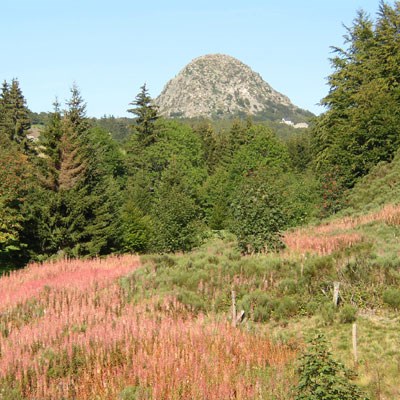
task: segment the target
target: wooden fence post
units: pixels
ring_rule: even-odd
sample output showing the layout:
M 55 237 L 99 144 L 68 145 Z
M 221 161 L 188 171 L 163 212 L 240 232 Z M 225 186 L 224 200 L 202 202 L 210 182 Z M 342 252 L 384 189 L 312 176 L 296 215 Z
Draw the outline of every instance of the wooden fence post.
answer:
M 235 327 L 236 327 L 237 318 L 236 305 L 236 295 L 234 290 L 233 289 L 231 293 L 232 295 L 232 326 Z
M 339 294 L 340 282 L 334 282 L 333 302 L 335 308 L 336 307 L 338 306 L 339 298 Z
M 352 336 L 353 354 L 355 367 L 357 367 L 358 363 L 357 343 L 357 324 L 355 323 L 353 323 L 352 330 Z

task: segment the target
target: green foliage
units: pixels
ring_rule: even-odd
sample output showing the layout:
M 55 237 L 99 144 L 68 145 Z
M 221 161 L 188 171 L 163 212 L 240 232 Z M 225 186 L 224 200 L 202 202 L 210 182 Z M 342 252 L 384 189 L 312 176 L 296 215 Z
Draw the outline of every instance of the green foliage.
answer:
M 345 304 L 340 311 L 339 318 L 340 322 L 345 324 L 352 323 L 356 321 L 356 317 L 357 309 L 351 305 L 347 304 Z
M 238 303 L 238 308 L 244 310 L 246 314 L 250 316 L 254 321 L 259 322 L 264 322 L 268 321 L 271 317 L 275 306 L 275 302 L 271 299 L 271 295 L 264 291 L 260 290 L 255 290 L 250 293 L 244 295 Z
M 40 172 L 39 183 L 29 199 L 30 235 L 37 239 L 33 251 L 38 257 L 49 256 L 55 254 L 73 256 L 107 254 L 118 249 L 120 245 L 120 209 L 122 200 L 121 191 L 124 173 L 123 156 L 120 150 L 107 133 L 99 128 L 91 128 L 85 113 L 86 106 L 75 84 L 71 90 L 71 98 L 68 102 L 68 108 L 62 115 L 56 102 L 54 113 L 50 114 L 47 125 L 40 140 L 41 157 L 36 160 Z
M 136 115 L 135 123 L 136 123 L 134 127 L 136 132 L 138 133 L 139 139 L 145 146 L 149 145 L 156 141 L 157 133 L 155 127 L 155 122 L 158 118 L 157 107 L 154 105 L 146 87 L 145 83 L 141 88 L 141 90 L 132 103 L 129 104 L 136 106 L 132 109 L 127 110 L 135 115 Z
M 121 214 L 121 228 L 122 232 L 121 236 L 122 240 L 122 251 L 127 252 L 137 252 L 141 253 L 147 250 L 149 247 L 152 229 L 152 222 L 150 216 L 146 215 L 136 206 L 134 202 L 128 200 L 123 204 Z
M 259 252 L 276 250 L 283 247 L 280 237 L 282 231 L 288 224 L 287 216 L 285 215 L 283 206 L 284 196 L 284 189 L 281 185 L 282 181 L 276 179 L 276 176 L 281 172 L 276 170 L 267 170 L 247 178 L 238 189 L 235 194 L 231 207 L 232 220 L 230 227 L 237 236 L 240 248 L 245 253 Z
M 137 210 L 138 220 L 129 222 L 129 216 L 125 211 L 124 218 L 124 230 L 129 235 L 136 230 L 136 237 L 141 236 L 147 243 L 146 247 L 159 252 L 189 250 L 199 243 L 203 229 L 203 213 L 200 206 L 199 189 L 206 176 L 201 139 L 188 127 L 178 123 L 159 120 L 155 126 L 158 133 L 157 141 L 144 145 L 138 137 L 133 136 L 127 144 L 127 169 L 129 176 L 126 191 L 126 198 L 130 205 L 131 210 Z M 132 237 L 124 239 L 125 243 L 132 240 Z
M 17 79 L 13 79 L 11 85 L 4 81 L 0 98 L 0 135 L 18 144 L 21 150 L 26 154 L 30 153 L 31 146 L 27 137 L 27 133 L 31 125 L 28 108 L 27 108 L 25 99 L 19 86 L 19 83 Z
M 307 170 L 310 165 L 312 161 L 312 140 L 311 135 L 309 129 L 305 129 L 295 135 L 290 136 L 287 140 L 286 143 L 292 166 L 295 170 L 299 172 L 303 172 Z
M 392 162 L 381 162 L 370 171 L 370 173 L 360 180 L 355 186 L 347 195 L 348 212 L 356 212 L 373 210 L 386 204 L 391 203 L 395 204 L 399 202 L 400 198 L 400 155 L 397 151 Z
M 32 180 L 33 170 L 28 161 L 26 156 L 22 154 L 18 147 L 7 139 L 4 139 L 4 144 L 0 143 L 0 268 L 3 268 L 22 264 L 27 261 L 26 249 L 27 245 L 22 236 L 27 220 L 26 210 L 25 206 L 27 197 L 32 190 Z
M 128 386 L 121 391 L 118 397 L 118 400 L 143 400 L 150 399 L 151 397 L 150 390 L 142 388 L 143 387 L 137 386 Z
M 329 94 L 320 102 L 329 110 L 317 118 L 313 133 L 314 163 L 318 171 L 325 173 L 332 170 L 338 170 L 340 183 L 346 188 L 352 188 L 359 178 L 366 175 L 374 165 L 382 161 L 390 161 L 399 146 L 399 119 L 398 106 L 400 93 L 398 89 L 398 63 L 400 59 L 397 28 L 400 20 L 400 10 L 398 2 L 392 7 L 382 1 L 375 24 L 363 11 L 359 11 L 351 27 L 347 28 L 345 39 L 346 49 L 334 48 L 334 56 L 331 60 L 334 71 L 327 80 L 330 86 Z
M 320 173 L 322 200 L 320 216 L 323 218 L 325 218 L 340 211 L 345 205 L 345 200 L 344 196 L 345 192 L 345 184 L 341 176 L 339 167 L 334 167 L 329 171 L 323 172 Z
M 393 308 L 393 309 L 398 310 L 400 309 L 400 289 L 396 288 L 387 288 L 383 293 L 383 301 L 388 305 Z
M 158 251 L 187 251 L 200 243 L 201 227 L 201 209 L 196 203 L 195 194 L 190 186 L 185 184 L 185 177 L 182 172 L 183 168 L 177 161 L 173 159 L 168 169 L 163 172 L 159 188 L 155 192 L 155 199 L 153 215 L 158 217 L 154 219 L 154 225 L 153 246 Z
M 119 143 L 124 143 L 130 135 L 131 131 L 131 127 L 133 122 L 131 118 L 115 117 L 111 115 L 109 116 L 104 115 L 103 117 L 99 118 L 92 118 L 91 121 L 94 126 L 96 126 L 109 133 L 114 140 Z
M 317 190 L 315 190 L 316 182 L 311 178 L 283 171 L 273 167 L 262 167 L 248 175 L 241 181 L 231 197 L 230 212 L 231 217 L 230 228 L 238 237 L 241 250 L 248 253 L 277 250 L 283 246 L 280 238 L 281 232 L 291 226 L 295 226 L 305 222 L 315 215 L 319 198 Z
M 274 315 L 275 319 L 279 321 L 280 320 L 286 320 L 290 318 L 295 316 L 298 312 L 298 308 L 299 308 L 298 302 L 293 298 L 288 296 L 284 296 L 286 297 L 283 297 L 278 300 L 278 304 L 275 310 Z
M 334 323 L 336 315 L 335 310 L 335 309 L 332 303 L 328 303 L 324 302 L 318 307 L 318 316 L 320 320 L 321 325 L 326 326 L 330 326 Z
M 333 359 L 331 354 L 328 350 L 326 341 L 322 334 L 318 334 L 310 340 L 308 348 L 302 356 L 298 370 L 299 374 L 299 382 L 297 388 L 296 400 L 346 400 L 367 399 L 358 387 L 351 382 L 353 375 L 344 366 Z

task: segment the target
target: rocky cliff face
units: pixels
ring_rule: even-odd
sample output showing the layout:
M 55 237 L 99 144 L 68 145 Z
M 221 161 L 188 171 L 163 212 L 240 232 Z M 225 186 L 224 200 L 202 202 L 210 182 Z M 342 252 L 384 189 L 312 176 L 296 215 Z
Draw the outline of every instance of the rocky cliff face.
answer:
M 217 118 L 222 118 L 247 115 L 258 116 L 265 119 L 278 120 L 285 118 L 300 122 L 305 120 L 311 114 L 293 105 L 287 97 L 276 91 L 255 72 L 251 68 L 235 58 L 220 54 L 213 54 L 199 57 L 190 62 L 177 76 L 168 82 L 159 96 L 154 101 L 159 107 L 160 114 L 167 117 L 190 118 L 200 117 Z

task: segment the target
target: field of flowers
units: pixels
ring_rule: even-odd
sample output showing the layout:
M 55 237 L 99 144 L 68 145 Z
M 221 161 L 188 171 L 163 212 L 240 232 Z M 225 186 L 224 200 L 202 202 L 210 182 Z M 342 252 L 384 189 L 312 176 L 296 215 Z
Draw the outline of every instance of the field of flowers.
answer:
M 395 205 L 389 204 L 374 212 L 356 217 L 345 217 L 326 222 L 309 228 L 301 228 L 290 231 L 284 235 L 284 243 L 289 251 L 302 254 L 311 253 L 322 255 L 327 255 L 339 250 L 351 247 L 355 244 L 363 240 L 363 235 L 355 230 L 364 225 L 375 222 L 382 222 L 389 225 L 396 226 L 400 226 L 400 205 Z
M 106 259 L 61 261 L 34 265 L 0 278 L 0 399 L 53 399 L 233 399 L 288 398 L 288 392 L 279 397 L 281 390 L 290 387 L 285 366 L 294 361 L 295 351 L 272 342 L 263 334 L 256 334 L 243 329 L 233 328 L 226 320 L 200 314 L 194 316 L 173 297 L 152 298 L 131 304 L 120 279 L 141 267 L 139 257 L 127 255 L 122 257 L 110 257 Z

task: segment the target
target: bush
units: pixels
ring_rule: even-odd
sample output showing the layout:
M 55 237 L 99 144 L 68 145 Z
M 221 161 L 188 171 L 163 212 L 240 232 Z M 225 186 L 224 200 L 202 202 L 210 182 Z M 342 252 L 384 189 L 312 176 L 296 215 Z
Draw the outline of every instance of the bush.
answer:
M 305 309 L 305 311 L 308 316 L 314 315 L 318 310 L 319 306 L 318 302 L 314 301 L 310 301 L 306 304 Z
M 238 187 L 233 196 L 233 200 L 231 206 L 231 218 L 230 229 L 237 235 L 239 248 L 244 253 L 265 252 L 278 250 L 283 247 L 283 243 L 281 239 L 281 231 L 288 226 L 287 216 L 283 207 L 284 199 L 284 192 L 283 185 L 281 181 L 282 172 L 274 169 L 256 171 L 246 177 Z
M 291 294 L 295 294 L 298 290 L 299 285 L 295 280 L 288 278 L 287 279 L 283 279 L 279 284 L 279 290 L 283 293 L 291 295 Z
M 298 306 L 296 301 L 293 299 L 289 297 L 283 297 L 283 298 L 279 300 L 278 305 L 275 310 L 274 315 L 276 320 L 283 320 L 292 317 L 296 314 L 298 310 Z
M 326 326 L 331 325 L 332 325 L 335 319 L 335 311 L 334 306 L 330 303 L 325 303 L 320 306 L 319 311 L 319 315 L 322 325 Z
M 384 303 L 385 303 L 391 307 L 396 310 L 400 310 L 400 290 L 396 288 L 389 288 L 383 292 L 383 299 Z
M 269 295 L 264 291 L 260 290 L 256 290 L 244 296 L 238 303 L 238 309 L 244 309 L 246 315 L 250 315 L 254 321 L 259 322 L 264 322 L 268 321 L 271 317 L 271 312 L 273 311 L 275 304 L 271 300 Z
M 177 290 L 177 300 L 181 303 L 185 305 L 187 309 L 194 313 L 202 312 L 206 311 L 206 305 L 203 299 L 196 293 L 192 291 L 188 290 L 184 288 L 181 288 Z
M 341 323 L 352 323 L 356 321 L 356 312 L 357 312 L 356 308 L 348 304 L 346 306 L 345 304 L 341 310 L 339 318 Z
M 118 400 L 147 400 L 151 398 L 150 394 L 148 389 L 145 389 L 139 386 L 129 386 L 124 389 L 121 392 L 118 397 Z
M 333 359 L 331 354 L 328 350 L 326 341 L 322 334 L 317 334 L 314 338 L 309 341 L 309 345 L 305 352 L 300 359 L 300 365 L 298 369 L 299 375 L 299 382 L 297 387 L 295 400 L 365 400 L 367 399 L 358 387 L 349 381 L 355 376 L 341 364 Z

